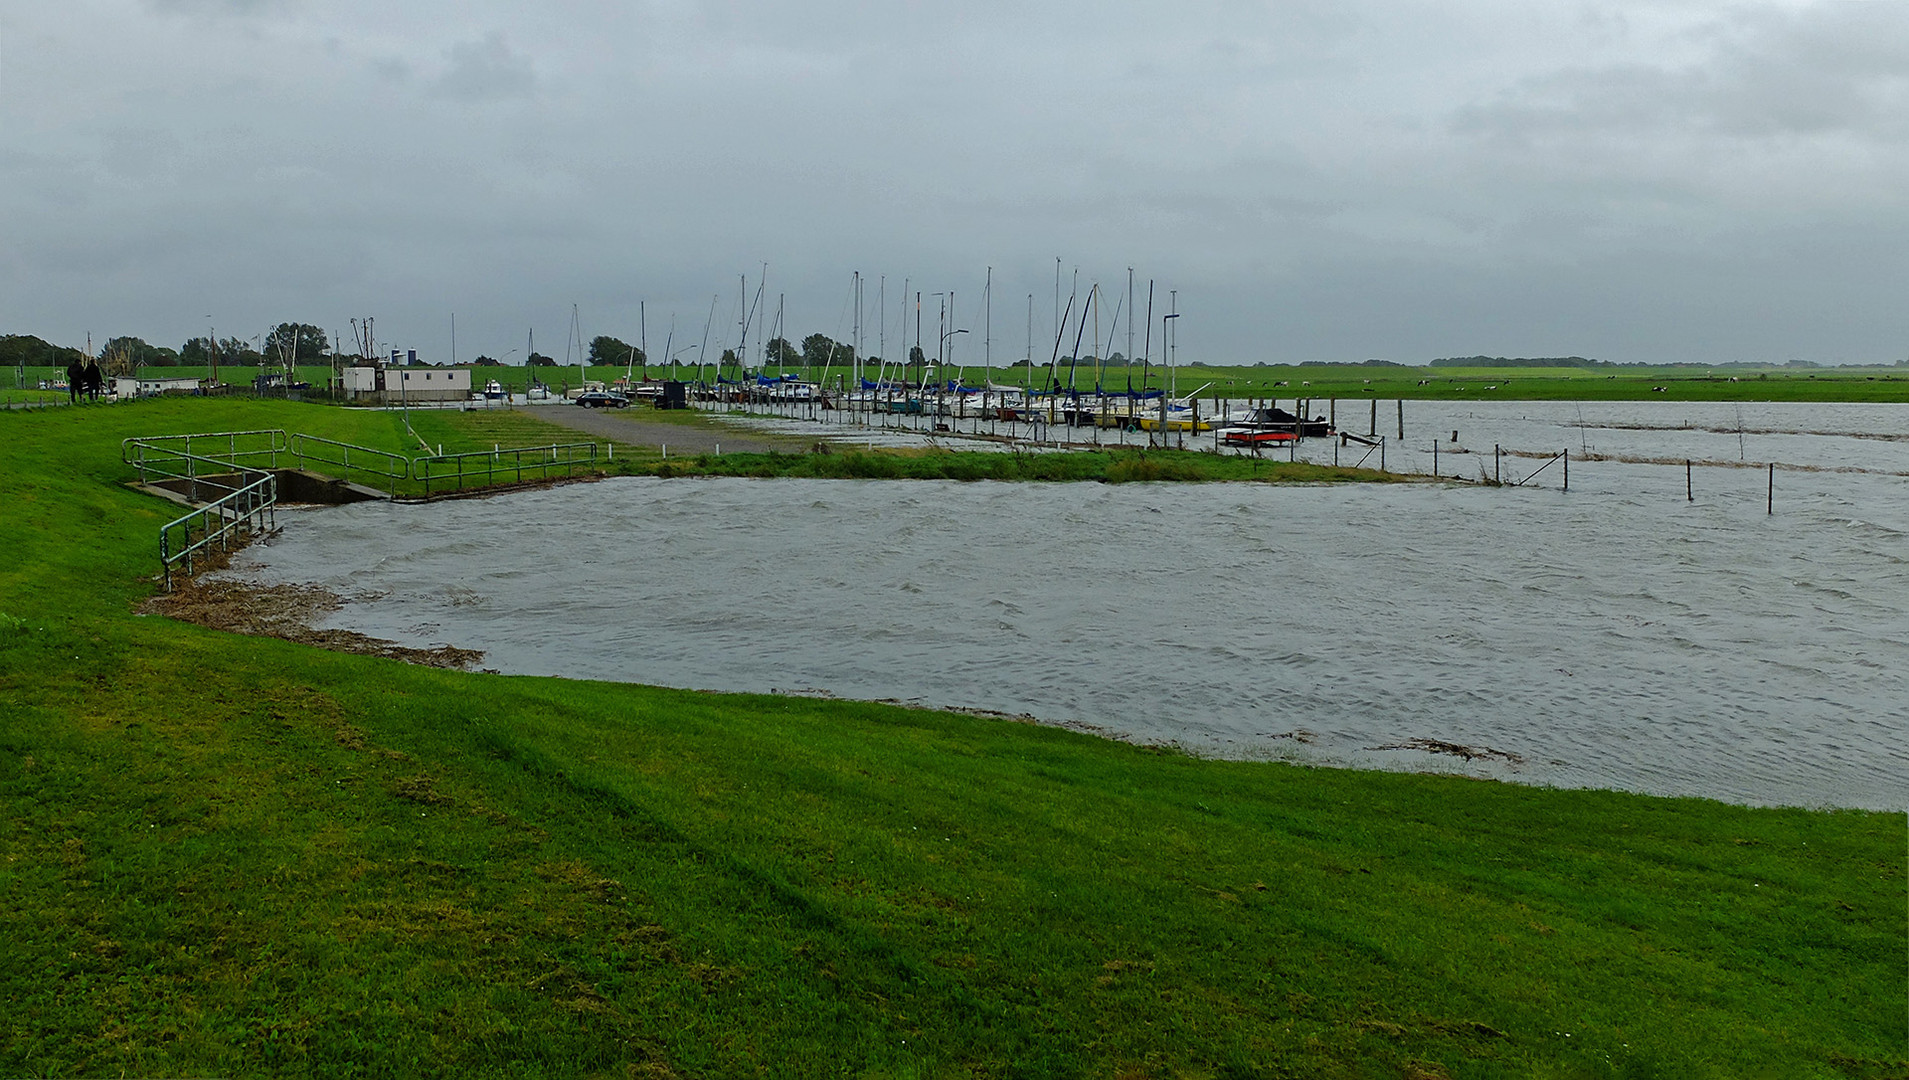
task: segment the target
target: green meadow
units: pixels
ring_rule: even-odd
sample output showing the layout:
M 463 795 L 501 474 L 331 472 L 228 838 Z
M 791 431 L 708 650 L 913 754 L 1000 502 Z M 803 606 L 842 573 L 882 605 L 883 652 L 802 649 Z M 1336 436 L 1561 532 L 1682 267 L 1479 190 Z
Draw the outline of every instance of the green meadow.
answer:
M 795 697 L 728 695 L 434 669 L 226 633 L 136 612 L 157 588 L 156 530 L 177 508 L 129 489 L 119 441 L 133 434 L 279 428 L 411 453 L 398 414 L 215 398 L 0 413 L 13 473 L 0 531 L 0 1076 L 1117 1077 L 1679 1077 L 1909 1078 L 1909 864 L 1904 814 L 1746 806 L 1420 775 L 1208 760 L 1005 719 Z M 414 413 L 423 439 L 465 449 L 541 439 L 539 423 L 510 413 Z M 647 586 L 604 603 L 668 603 Z

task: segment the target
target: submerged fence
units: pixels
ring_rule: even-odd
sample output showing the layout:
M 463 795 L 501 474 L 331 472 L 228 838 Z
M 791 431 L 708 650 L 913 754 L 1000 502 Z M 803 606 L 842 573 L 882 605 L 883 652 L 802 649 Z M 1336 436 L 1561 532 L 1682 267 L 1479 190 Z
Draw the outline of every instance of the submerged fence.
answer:
M 172 590 L 174 568 L 183 562 L 186 576 L 194 573 L 196 560 L 210 555 L 212 551 L 226 552 L 253 536 L 271 532 L 276 526 L 277 476 L 269 471 L 256 480 L 232 491 L 216 501 L 194 510 L 160 527 L 159 543 L 165 586 L 168 591 Z

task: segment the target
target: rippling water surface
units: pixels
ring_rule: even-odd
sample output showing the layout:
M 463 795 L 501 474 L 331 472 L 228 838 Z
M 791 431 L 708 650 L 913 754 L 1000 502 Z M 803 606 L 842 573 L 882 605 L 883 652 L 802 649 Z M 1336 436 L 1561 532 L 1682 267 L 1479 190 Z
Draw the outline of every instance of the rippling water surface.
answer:
M 1909 491 L 1898 476 L 1827 472 L 1778 475 L 1777 514 L 1766 514 L 1767 474 L 1736 469 L 1702 470 L 1698 501 L 1685 501 L 1683 468 L 1605 462 L 1572 466 L 1572 490 L 1465 486 L 1022 485 L 903 482 L 625 479 L 425 507 L 373 504 L 280 515 L 284 534 L 252 552 L 237 573 L 324 585 L 352 599 L 332 623 L 416 645 L 446 643 L 485 650 L 487 665 L 507 672 L 615 679 L 694 688 L 799 691 L 1021 713 L 1213 754 L 1467 772 L 1548 785 L 1609 787 L 1762 804 L 1909 807 Z

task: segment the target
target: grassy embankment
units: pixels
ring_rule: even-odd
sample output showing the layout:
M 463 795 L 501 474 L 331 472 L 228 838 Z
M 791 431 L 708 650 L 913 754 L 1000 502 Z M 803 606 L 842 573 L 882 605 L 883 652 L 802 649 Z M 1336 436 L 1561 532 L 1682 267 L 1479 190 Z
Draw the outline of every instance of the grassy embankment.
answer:
M 1379 471 L 1184 451 L 1083 451 L 1042 454 L 932 450 L 826 448 L 827 452 L 779 453 L 672 454 L 666 459 L 658 447 L 617 443 L 613 452 L 599 455 L 596 468 L 605 475 L 774 477 L 1116 482 L 1157 481 L 1395 482 L 1411 478 Z M 137 417 L 151 419 L 137 433 L 278 427 L 411 456 L 578 442 L 604 441 L 541 419 L 544 409 L 415 410 L 409 415 L 410 433 L 401 413 L 241 399 L 171 399 L 138 404 Z M 644 421 L 704 426 L 721 424 L 702 411 L 645 411 Z M 422 491 L 414 481 L 398 485 L 401 494 Z M 373 487 L 384 487 L 383 479 L 360 477 Z
M 1469 400 L 1591 400 L 1909 402 L 1909 370 L 1896 368 L 1835 369 L 1704 370 L 1669 366 L 1612 370 L 1546 367 L 1368 367 L 1357 363 L 1307 366 L 1183 366 L 1175 383 L 1179 393 L 1238 398 L 1386 399 Z M 475 389 L 493 377 L 513 392 L 522 393 L 535 373 L 553 388 L 578 384 L 578 368 L 537 369 L 504 366 L 471 369 Z M 299 365 L 299 378 L 323 389 L 331 373 L 327 365 Z M 622 366 L 589 367 L 588 379 L 609 383 L 625 374 Z M 220 375 L 227 382 L 248 386 L 256 369 L 226 367 Z M 160 376 L 204 377 L 204 367 L 149 369 Z M 1128 375 L 1117 365 L 1104 376 L 1109 389 L 1125 389 Z M 994 371 L 995 381 L 1019 385 L 1026 380 L 1025 370 Z M 63 373 L 51 368 L 27 368 L 27 386 Z M 1075 385 L 1085 390 L 1093 385 L 1092 371 L 1084 368 L 1075 374 Z M 814 368 L 800 372 L 806 378 L 821 380 L 825 372 Z M 677 377 L 694 379 L 694 368 L 677 368 Z M 843 369 L 829 371 L 827 383 L 834 387 Z M 966 378 L 978 382 L 983 372 L 969 367 Z M 667 374 L 662 368 L 650 368 L 652 377 Z M 1036 373 L 1037 385 L 1046 379 L 1046 370 Z M 1160 385 L 1157 368 L 1149 385 Z
M 154 528 L 173 508 L 121 488 L 118 439 L 160 428 L 286 427 L 396 445 L 390 415 L 202 401 L 0 416 L 13 456 L 0 578 L 0 1068 L 8 1075 L 202 1074 L 736 1076 L 1899 1077 L 1909 1074 L 1903 1004 L 1905 867 L 1903 815 L 1766 809 L 1417 776 L 1201 761 L 1053 729 L 873 705 L 454 673 L 228 635 L 129 613 L 152 586 Z M 605 603 L 668 602 L 649 588 Z

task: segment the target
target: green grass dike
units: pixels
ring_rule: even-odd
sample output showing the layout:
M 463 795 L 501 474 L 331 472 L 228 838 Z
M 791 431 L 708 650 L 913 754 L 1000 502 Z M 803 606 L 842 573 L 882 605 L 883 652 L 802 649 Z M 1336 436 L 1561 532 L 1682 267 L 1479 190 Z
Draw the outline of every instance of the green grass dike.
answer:
M 394 415 L 282 403 L 173 401 L 0 415 L 10 461 L 0 534 L 0 1075 L 607 1077 L 1909 1077 L 1904 815 L 1742 806 L 1416 775 L 1218 761 L 999 719 L 867 704 L 465 673 L 233 634 L 133 612 L 156 589 L 156 530 L 175 508 L 126 488 L 119 440 L 133 434 L 279 427 L 397 449 L 408 439 Z M 497 431 L 465 430 L 466 444 L 489 446 Z

